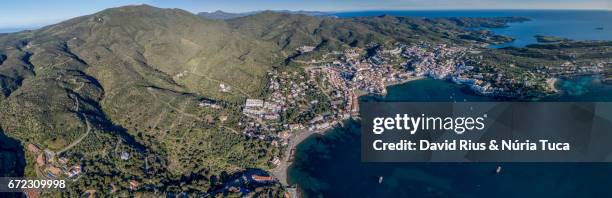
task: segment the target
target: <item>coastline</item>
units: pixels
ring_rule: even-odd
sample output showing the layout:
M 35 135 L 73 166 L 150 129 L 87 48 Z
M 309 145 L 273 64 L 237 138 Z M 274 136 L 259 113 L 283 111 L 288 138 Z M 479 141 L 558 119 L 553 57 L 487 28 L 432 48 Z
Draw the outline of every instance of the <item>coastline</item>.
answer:
M 396 85 L 404 84 L 412 81 L 419 80 L 427 78 L 426 76 L 412 76 L 414 77 L 410 77 L 410 78 L 398 81 L 385 83 L 385 87 L 388 87 Z
M 554 77 L 552 78 L 551 78 L 546 81 L 547 83 L 547 84 L 551 90 L 551 91 L 555 93 L 559 93 L 560 91 L 558 87 L 557 86 L 558 81 L 559 83 L 559 78 Z
M 328 129 L 324 130 L 315 130 L 311 131 L 306 129 L 299 130 L 293 133 L 288 139 L 288 143 L 287 148 L 283 150 L 284 155 L 279 165 L 274 168 L 270 170 L 270 174 L 280 182 L 284 186 L 289 186 L 288 177 L 288 168 L 292 165 L 293 161 L 289 161 L 292 156 L 291 151 L 297 149 L 298 145 L 311 136 L 316 134 L 323 135 L 334 128 L 341 124 L 345 121 L 349 119 L 354 119 L 359 117 L 357 116 L 353 116 L 347 119 L 339 120 L 337 124 Z M 403 80 L 389 83 L 385 83 L 385 88 L 396 85 L 408 83 L 412 81 L 419 80 L 426 78 L 426 77 L 421 76 L 419 77 L 413 77 Z M 358 90 L 354 90 L 353 92 L 358 98 L 370 94 L 364 91 Z
M 483 197 L 497 190 L 494 186 L 499 186 L 499 174 L 493 174 L 495 167 L 454 166 L 450 167 L 446 166 L 424 167 L 420 166 L 410 167 L 405 167 L 393 165 L 385 166 L 362 164 L 352 155 L 344 155 L 348 152 L 354 153 L 359 151 L 359 139 L 351 139 L 347 144 L 343 131 L 333 131 L 325 134 L 334 134 L 329 139 L 330 135 L 312 137 L 300 148 L 300 158 L 304 153 L 308 158 L 307 162 L 297 158 L 296 166 L 292 167 L 292 173 L 295 178 L 291 178 L 292 186 L 288 187 L 289 190 L 299 190 L 297 194 L 303 197 L 310 196 L 324 195 L 332 197 L 345 193 L 352 197 L 367 196 L 376 196 L 378 192 L 367 192 L 369 187 L 378 185 L 379 176 L 384 176 L 385 183 L 390 180 L 409 177 L 413 173 L 426 173 L 430 176 L 440 172 L 449 173 L 439 177 L 458 182 L 465 181 L 464 177 L 475 178 L 467 180 L 470 184 L 483 185 L 482 180 L 493 186 L 479 188 L 483 191 L 487 188 L 486 192 L 474 192 L 478 195 L 482 193 Z M 400 89 L 390 88 L 388 96 L 397 97 L 396 93 L 416 93 L 420 96 L 427 96 L 414 91 L 426 86 L 426 93 L 430 90 L 439 90 L 445 92 L 449 88 L 461 93 L 461 88 L 450 83 L 437 80 L 433 81 L 426 80 L 425 82 L 434 82 L 430 86 L 414 82 L 408 86 L 401 86 L 409 89 Z M 549 172 L 548 167 L 536 166 L 527 166 L 521 165 L 514 167 L 503 165 L 504 170 L 502 174 L 506 174 L 507 169 L 513 169 L 512 174 L 516 173 L 524 175 L 515 175 L 518 180 L 500 181 L 505 185 L 520 184 L 534 179 L 528 175 L 536 175 L 540 172 Z M 560 176 L 564 178 L 562 173 L 572 169 L 565 167 L 560 167 L 549 171 L 553 173 L 542 176 L 555 178 Z M 603 170 L 597 170 L 578 173 L 569 178 L 588 181 L 589 175 Z M 539 192 L 540 186 L 524 185 L 518 188 L 529 190 L 535 190 Z M 400 184 L 399 187 L 389 187 L 390 190 L 381 194 L 389 192 L 388 196 L 393 196 L 392 192 L 398 192 L 402 189 Z M 361 180 L 346 180 L 346 177 L 333 177 L 334 174 L 351 176 L 351 178 L 364 178 Z M 417 181 L 428 185 L 440 184 L 436 181 Z M 421 191 L 414 194 L 426 196 L 429 191 Z M 456 96 L 461 97 L 473 95 L 468 93 Z M 459 176 L 450 171 L 462 172 Z M 347 162 L 337 166 L 338 161 Z M 408 183 L 416 183 L 409 180 L 403 180 Z M 441 83 L 448 84 L 448 86 L 441 86 Z M 380 186 L 376 188 L 384 188 L 388 186 Z M 317 166 L 314 170 L 311 166 Z M 401 172 L 406 174 L 396 174 Z M 455 189 L 460 190 L 460 186 Z M 574 79 L 578 82 L 584 82 Z
M 319 130 L 311 131 L 306 129 L 302 129 L 297 131 L 291 135 L 288 139 L 289 139 L 288 143 L 287 148 L 283 150 L 284 155 L 282 160 L 281 160 L 280 164 L 270 171 L 273 177 L 277 179 L 283 186 L 289 186 L 288 179 L 288 168 L 292 165 L 293 161 L 289 161 L 291 157 L 291 151 L 297 148 L 299 144 L 312 135 L 317 134 L 323 135 L 326 131 L 317 131 Z
M 279 165 L 274 168 L 270 170 L 270 174 L 280 182 L 284 186 L 289 186 L 288 175 L 288 169 L 293 163 L 293 161 L 288 161 L 293 157 L 291 151 L 297 149 L 298 145 L 311 136 L 316 134 L 321 135 L 325 135 L 327 132 L 332 130 L 343 122 L 349 119 L 359 119 L 359 114 L 353 115 L 349 118 L 340 120 L 338 120 L 337 124 L 325 130 L 317 130 L 311 131 L 307 129 L 303 129 L 293 132 L 288 139 L 288 144 L 286 148 L 282 151 L 284 154 Z M 391 82 L 384 82 L 385 88 L 397 85 L 408 83 L 414 81 L 429 78 L 425 76 L 415 76 L 403 80 Z M 357 98 L 364 96 L 371 95 L 373 94 L 362 90 L 352 90 L 353 94 Z M 557 83 L 559 79 L 555 77 L 551 82 L 553 86 Z M 555 92 L 559 90 L 554 86 Z M 386 96 L 386 89 L 384 94 Z

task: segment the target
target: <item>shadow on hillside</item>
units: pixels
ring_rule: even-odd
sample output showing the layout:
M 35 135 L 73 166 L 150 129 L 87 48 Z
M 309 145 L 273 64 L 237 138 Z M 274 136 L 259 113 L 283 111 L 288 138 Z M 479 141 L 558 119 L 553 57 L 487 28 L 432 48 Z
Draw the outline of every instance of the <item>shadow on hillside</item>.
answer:
M 0 128 L 0 177 L 23 177 L 26 163 L 25 162 L 25 155 L 23 147 L 19 141 L 15 139 L 9 137 L 5 135 L 3 130 Z M 6 198 L 15 197 L 20 197 L 24 196 L 20 193 L 0 193 L 0 197 L 8 197 Z

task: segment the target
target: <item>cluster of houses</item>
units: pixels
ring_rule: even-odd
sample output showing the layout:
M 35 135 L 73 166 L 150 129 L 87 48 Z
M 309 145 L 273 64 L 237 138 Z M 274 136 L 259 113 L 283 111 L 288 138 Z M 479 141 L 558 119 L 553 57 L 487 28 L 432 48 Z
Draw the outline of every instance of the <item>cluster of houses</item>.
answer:
M 373 54 L 366 56 L 362 55 L 365 49 L 357 48 L 352 48 L 345 50 L 341 57 L 327 65 L 333 71 L 337 71 L 336 75 L 329 77 L 332 80 L 337 78 L 333 76 L 338 76 L 341 81 L 332 81 L 337 87 L 342 87 L 341 83 L 345 83 L 349 90 L 359 90 L 367 93 L 385 95 L 387 85 L 402 82 L 413 77 L 413 72 L 408 71 L 405 67 L 394 65 L 390 62 L 396 62 L 404 51 L 405 45 L 397 44 L 393 49 L 386 49 L 381 46 L 371 45 L 376 46 Z
M 445 44 L 431 44 L 422 42 L 411 46 L 398 43 L 388 50 L 381 46 L 372 45 L 375 49 L 373 54 L 370 48 L 368 56 L 363 55 L 364 50 L 360 48 L 352 48 L 345 50 L 341 57 L 325 65 L 328 73 L 334 75 L 328 79 L 334 79 L 334 76 L 340 76 L 342 81 L 333 82 L 336 86 L 345 83 L 349 90 L 358 90 L 371 94 L 386 94 L 386 86 L 417 77 L 430 77 L 436 79 L 444 79 L 460 84 L 465 84 L 475 92 L 484 95 L 514 97 L 520 94 L 521 90 L 512 87 L 543 87 L 547 90 L 555 90 L 550 84 L 551 79 L 546 77 L 551 75 L 578 74 L 600 74 L 607 63 L 599 63 L 588 66 L 577 66 L 569 62 L 554 71 L 528 71 L 524 76 L 507 76 L 498 68 L 492 67 L 493 71 L 486 73 L 475 71 L 474 65 L 486 66 L 482 61 L 482 55 L 478 56 L 481 52 L 470 47 L 456 46 Z M 534 75 L 539 72 L 543 75 Z
M 331 111 L 327 113 L 318 116 L 313 119 L 309 128 L 313 129 L 313 124 L 319 123 L 320 124 L 314 127 L 316 129 L 325 129 L 327 125 L 332 126 L 335 121 L 344 119 L 348 119 L 352 114 L 357 113 L 358 107 L 357 109 L 358 103 L 354 90 L 355 88 L 351 86 L 351 83 L 344 78 L 341 70 L 337 68 L 329 67 L 315 69 L 309 70 L 309 75 L 313 78 L 317 75 L 324 75 L 324 80 L 331 85 L 331 90 L 327 94 L 329 98 L 331 107 Z
M 297 72 L 280 72 L 273 71 L 268 74 L 270 77 L 267 89 L 271 94 L 264 99 L 257 99 L 251 98 L 246 100 L 242 112 L 245 118 L 245 134 L 250 137 L 255 137 L 260 139 L 273 141 L 278 140 L 285 140 L 277 132 L 289 130 L 293 130 L 304 129 L 303 125 L 296 123 L 280 123 L 281 113 L 285 112 L 291 107 L 297 107 L 301 110 L 307 110 L 303 104 L 313 101 L 305 101 L 307 90 L 314 88 L 315 84 L 311 81 L 306 81 L 304 76 Z
M 223 197 L 228 197 L 227 192 L 232 193 L 235 195 L 240 195 L 240 197 L 252 197 L 251 193 L 257 191 L 262 188 L 265 188 L 278 182 L 276 179 L 271 176 L 266 172 L 260 169 L 247 169 L 247 170 L 237 173 L 233 175 L 228 179 L 226 181 L 220 189 L 214 191 L 209 194 L 210 197 L 219 197 L 218 195 L 223 194 Z
M 268 123 L 274 123 L 278 120 L 280 116 L 279 114 L 282 109 L 280 105 L 274 102 L 269 101 L 269 102 L 259 99 L 247 99 L 244 106 L 242 110 L 243 115 L 245 115 L 243 120 L 247 123 L 243 132 L 246 136 L 251 137 L 257 138 L 263 140 L 269 140 L 271 141 L 277 138 L 267 133 L 262 132 L 274 132 L 279 129 L 274 125 Z
M 28 151 L 32 153 L 36 156 L 36 164 L 37 172 L 43 174 L 44 177 L 51 179 L 56 179 L 64 177 L 71 178 L 75 177 L 82 173 L 82 168 L 80 164 L 73 165 L 69 165 L 69 160 L 65 156 L 57 157 L 55 153 L 48 149 L 41 150 L 39 147 L 34 144 L 28 144 L 27 147 Z
M 473 58 L 467 55 L 481 53 L 470 49 L 470 48 L 458 46 L 451 46 L 444 44 L 432 45 L 421 43 L 421 44 L 408 47 L 403 51 L 402 56 L 409 60 L 406 66 L 413 70 L 415 76 L 425 76 L 437 79 L 447 79 L 455 83 L 467 85 L 473 91 L 481 95 L 500 95 L 511 96 L 515 94 L 509 93 L 509 89 L 499 86 L 510 81 L 502 73 L 486 74 L 487 76 L 492 75 L 493 82 L 486 81 L 483 73 L 473 72 L 474 66 L 466 65 L 467 62 L 481 63 L 478 61 L 467 61 Z
M 198 106 L 202 107 L 206 107 L 216 109 L 220 109 L 221 107 L 221 106 L 212 101 L 207 100 L 203 100 L 199 102 Z
M 413 69 L 416 76 L 426 76 L 437 79 L 444 79 L 454 75 L 461 74 L 463 69 L 467 69 L 471 67 L 464 67 L 463 63 L 461 60 L 468 51 L 468 48 L 462 47 L 455 47 L 457 46 L 450 47 L 445 44 L 441 44 L 433 46 L 430 46 L 426 44 L 421 44 L 407 47 L 401 55 L 409 60 L 409 62 L 407 66 Z
M 267 102 L 263 100 L 259 99 L 247 99 L 245 103 L 245 105 L 243 109 L 243 114 L 257 119 L 272 120 L 277 120 L 281 117 L 280 116 L 279 114 L 282 109 L 282 106 L 275 102 L 269 101 Z
M 279 146 L 288 144 L 288 139 L 291 135 L 291 131 L 307 129 L 313 131 L 317 131 L 329 129 L 341 120 L 349 117 L 353 106 L 357 106 L 356 97 L 352 97 L 351 91 L 344 85 L 340 85 L 340 79 L 335 79 L 330 81 L 338 82 L 338 86 L 343 86 L 343 88 L 338 88 L 332 82 L 333 90 L 328 94 L 322 89 L 315 79 L 315 75 L 322 75 L 329 82 L 329 74 L 322 70 L 315 69 L 305 71 L 307 72 L 289 71 L 282 72 L 272 71 L 268 74 L 270 76 L 267 90 L 269 94 L 265 99 L 256 99 L 252 98 L 246 99 L 242 110 L 243 116 L 242 123 L 245 127 L 243 132 L 246 136 L 263 140 L 270 141 L 272 145 Z M 279 117 L 289 110 L 298 112 L 298 114 L 309 113 L 314 113 L 315 106 L 320 105 L 326 105 L 329 103 L 320 104 L 320 101 L 314 98 L 323 96 L 328 95 L 331 102 L 331 107 L 329 112 L 318 114 L 311 119 L 306 121 L 290 120 L 283 120 Z M 271 164 L 278 165 L 281 163 L 281 159 L 275 158 L 270 161 Z M 350 102 L 349 106 L 346 102 Z
M 582 75 L 599 74 L 603 72 L 606 67 L 608 67 L 612 66 L 612 62 L 602 62 L 589 65 L 585 65 L 579 66 L 574 62 L 570 62 L 568 61 L 560 65 L 560 67 L 556 68 L 552 68 L 552 71 L 549 71 L 551 74 L 561 76 Z

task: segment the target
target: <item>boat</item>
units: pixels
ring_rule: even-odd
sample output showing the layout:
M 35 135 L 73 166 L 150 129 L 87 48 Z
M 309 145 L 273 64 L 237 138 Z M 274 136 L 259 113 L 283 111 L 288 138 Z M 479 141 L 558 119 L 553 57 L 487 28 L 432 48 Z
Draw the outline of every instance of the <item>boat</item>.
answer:
M 499 174 L 501 172 L 502 168 L 501 166 L 498 166 L 496 170 L 496 174 Z
M 379 183 L 379 184 L 383 182 L 383 178 L 384 177 L 380 176 L 378 181 Z

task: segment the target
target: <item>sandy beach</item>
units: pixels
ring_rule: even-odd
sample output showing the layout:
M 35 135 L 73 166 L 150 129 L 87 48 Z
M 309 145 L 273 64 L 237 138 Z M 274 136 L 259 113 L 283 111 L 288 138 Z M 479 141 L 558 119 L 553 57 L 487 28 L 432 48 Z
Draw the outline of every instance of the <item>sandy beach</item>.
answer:
M 271 170 L 271 173 L 282 185 L 287 186 L 288 184 L 288 178 L 287 171 L 293 162 L 289 162 L 291 151 L 292 150 L 296 149 L 297 145 L 312 135 L 317 134 L 323 135 L 327 131 L 332 129 L 330 129 L 323 131 L 311 131 L 307 129 L 302 129 L 304 130 L 299 130 L 295 132 L 288 138 L 289 140 L 287 148 L 283 151 L 284 153 L 283 158 L 278 166 Z M 384 86 L 388 87 L 391 86 L 405 83 L 416 80 L 422 79 L 425 77 L 414 77 L 408 79 L 392 83 L 388 83 Z M 361 91 L 357 91 L 358 97 L 365 95 L 368 93 Z
M 288 168 L 292 162 L 289 162 L 291 151 L 296 148 L 298 144 L 305 140 L 307 138 L 314 134 L 322 134 L 322 131 L 312 131 L 305 129 L 299 130 L 293 133 L 289 139 L 288 145 L 284 152 L 283 158 L 278 166 L 271 170 L 271 174 L 276 178 L 277 178 L 282 185 L 286 186 L 288 185 L 287 172 Z
M 550 78 L 546 80 L 547 85 L 552 92 L 557 93 L 560 91 L 557 87 L 557 82 L 560 80 L 557 78 Z

